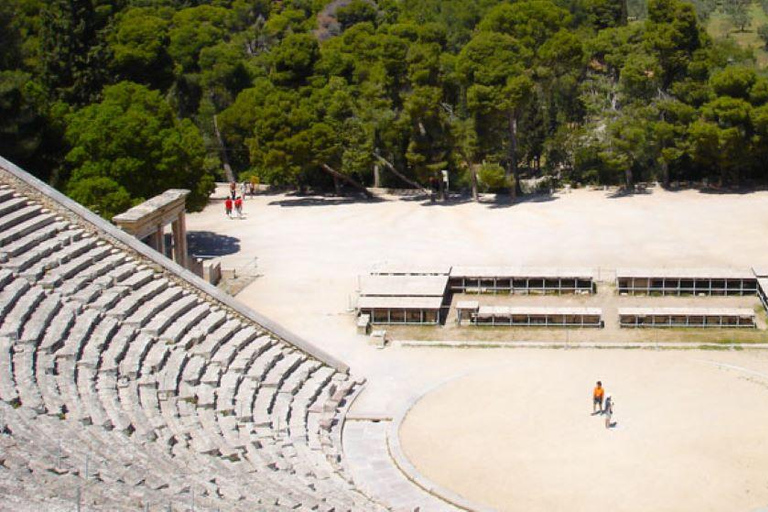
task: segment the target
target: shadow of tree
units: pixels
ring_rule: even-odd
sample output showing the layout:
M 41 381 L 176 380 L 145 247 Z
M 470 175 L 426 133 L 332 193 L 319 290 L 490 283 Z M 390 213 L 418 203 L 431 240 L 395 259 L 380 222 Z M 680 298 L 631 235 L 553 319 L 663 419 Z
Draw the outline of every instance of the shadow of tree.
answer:
M 200 257 L 211 256 L 223 256 L 238 253 L 240 250 L 240 240 L 234 237 L 219 234 L 207 231 L 190 231 L 186 233 L 189 253 Z
M 291 207 L 310 206 L 331 206 L 364 203 L 376 203 L 383 202 L 384 199 L 377 197 L 369 198 L 346 196 L 295 196 L 288 198 L 279 200 L 275 200 L 268 203 L 271 206 Z

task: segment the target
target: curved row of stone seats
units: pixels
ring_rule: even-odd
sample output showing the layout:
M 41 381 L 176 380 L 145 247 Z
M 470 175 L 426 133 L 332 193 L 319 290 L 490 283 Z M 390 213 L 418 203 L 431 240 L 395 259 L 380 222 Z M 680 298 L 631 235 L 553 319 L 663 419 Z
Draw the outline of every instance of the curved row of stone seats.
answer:
M 131 252 L 66 212 L 53 212 L 11 188 L 0 186 L 0 425 L 4 459 L 0 465 L 0 493 L 5 483 L 37 500 L 71 500 L 77 488 L 83 503 L 111 510 L 133 510 L 146 505 L 170 504 L 180 510 L 195 492 L 200 507 L 223 510 L 380 510 L 379 506 L 357 491 L 338 463 L 341 442 L 334 437 L 346 400 L 359 383 L 248 321 L 147 259 Z

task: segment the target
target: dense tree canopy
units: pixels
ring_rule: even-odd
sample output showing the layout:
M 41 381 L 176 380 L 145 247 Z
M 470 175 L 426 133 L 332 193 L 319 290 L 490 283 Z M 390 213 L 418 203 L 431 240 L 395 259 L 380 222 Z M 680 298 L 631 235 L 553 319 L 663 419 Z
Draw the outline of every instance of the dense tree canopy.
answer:
M 629 187 L 640 181 L 704 180 L 724 185 L 767 180 L 768 81 L 750 51 L 708 35 L 703 23 L 716 14 L 737 30 L 746 30 L 752 10 L 768 2 L 700 0 L 286 0 L 277 3 L 266 0 L 7 0 L 0 4 L 0 151 L 107 217 L 168 187 L 191 188 L 190 207 L 201 208 L 215 176 L 223 180 L 222 163 L 229 163 L 237 175 L 257 174 L 263 182 L 294 188 L 342 186 L 426 186 L 447 169 L 453 185 L 471 190 L 505 190 L 519 195 L 524 178 L 549 176 L 554 182 L 619 184 Z

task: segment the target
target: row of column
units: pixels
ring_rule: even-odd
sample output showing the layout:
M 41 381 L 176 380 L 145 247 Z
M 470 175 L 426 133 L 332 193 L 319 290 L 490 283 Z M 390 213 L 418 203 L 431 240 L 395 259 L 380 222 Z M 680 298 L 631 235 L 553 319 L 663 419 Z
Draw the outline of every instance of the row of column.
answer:
M 176 220 L 171 223 L 173 255 L 173 260 L 181 266 L 187 268 L 187 242 L 186 233 L 185 214 L 183 210 L 179 215 Z M 148 244 L 157 251 L 164 255 L 166 254 L 165 248 L 164 225 L 158 225 L 157 229 L 147 238 Z

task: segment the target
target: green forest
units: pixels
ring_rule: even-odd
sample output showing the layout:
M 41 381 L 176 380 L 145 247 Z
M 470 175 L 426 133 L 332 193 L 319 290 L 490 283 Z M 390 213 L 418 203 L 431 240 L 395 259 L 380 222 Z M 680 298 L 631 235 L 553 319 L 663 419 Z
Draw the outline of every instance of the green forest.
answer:
M 508 192 L 514 200 L 526 178 L 543 178 L 548 185 L 608 184 L 632 189 L 639 182 L 703 182 L 716 187 L 748 186 L 768 180 L 768 79 L 762 70 L 768 33 L 768 1 L 734 0 L 207 0 L 4 0 L 0 4 L 0 153 L 107 218 L 170 187 L 190 188 L 189 209 L 202 209 L 215 184 L 230 168 L 236 177 L 296 190 L 362 190 L 375 185 L 400 188 L 429 186 L 446 169 L 453 190 Z M 740 34 L 753 36 L 755 45 L 741 44 Z

